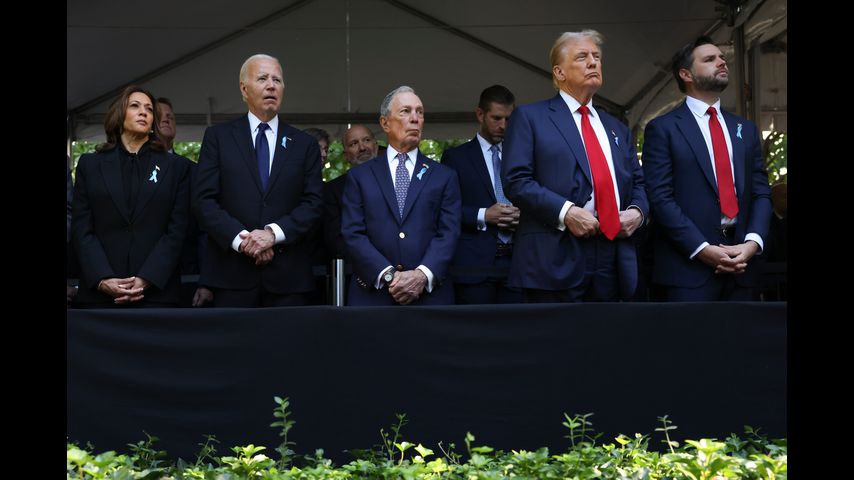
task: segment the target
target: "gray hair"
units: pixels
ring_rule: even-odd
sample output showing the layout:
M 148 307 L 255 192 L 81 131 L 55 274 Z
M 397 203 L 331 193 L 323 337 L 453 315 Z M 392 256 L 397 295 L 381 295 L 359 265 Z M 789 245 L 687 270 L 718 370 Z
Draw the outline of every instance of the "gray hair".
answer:
M 405 86 L 400 86 L 388 93 L 383 100 L 381 104 L 380 111 L 380 115 L 384 117 L 388 117 L 390 113 L 390 104 L 394 96 L 400 93 L 411 93 L 415 94 L 415 91 L 411 87 L 403 85 Z
M 245 81 L 248 70 L 248 66 L 252 61 L 261 59 L 272 60 L 279 64 L 281 67 L 281 64 L 278 59 L 269 55 L 265 54 L 255 54 L 246 59 L 241 68 L 239 74 L 239 81 Z

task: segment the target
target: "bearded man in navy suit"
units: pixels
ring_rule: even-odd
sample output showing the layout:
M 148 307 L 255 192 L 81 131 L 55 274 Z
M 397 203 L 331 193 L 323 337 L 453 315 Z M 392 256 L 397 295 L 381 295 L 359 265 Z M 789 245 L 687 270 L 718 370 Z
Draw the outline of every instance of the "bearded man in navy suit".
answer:
M 278 60 L 268 55 L 258 54 L 247 58 L 240 71 L 240 89 L 249 111 L 246 115 L 226 123 L 210 127 L 206 130 L 200 152 L 199 165 L 193 182 L 192 205 L 200 226 L 208 236 L 199 283 L 208 286 L 214 291 L 214 307 L 239 307 L 304 305 L 315 285 L 306 235 L 320 217 L 322 208 L 322 185 L 320 152 L 317 141 L 309 135 L 281 121 L 277 115 L 284 93 L 282 69 Z
M 752 300 L 752 287 L 757 283 L 757 271 L 753 257 L 761 252 L 768 230 L 772 208 L 767 174 L 764 165 L 758 129 L 753 122 L 721 110 L 720 94 L 728 85 L 728 67 L 724 55 L 709 37 L 704 36 L 683 47 L 673 58 L 672 71 L 680 90 L 687 95 L 685 102 L 675 109 L 651 121 L 646 127 L 643 151 L 643 164 L 656 232 L 654 245 L 653 282 L 665 286 L 668 301 Z
M 463 205 L 462 230 L 454 258 L 453 264 L 464 269 L 491 267 L 509 271 L 513 248 L 513 233 L 519 222 L 520 210 L 505 197 L 501 184 L 501 154 L 507 121 L 514 108 L 515 98 L 511 91 L 502 85 L 494 85 L 487 88 L 481 93 L 476 113 L 480 128 L 473 140 L 444 152 L 442 162 L 456 171 L 459 178 Z M 454 280 L 456 304 L 522 303 L 522 294 L 520 289 L 507 286 L 507 274 L 482 274 L 461 272 Z
M 526 302 L 612 301 L 633 296 L 638 282 L 637 247 L 633 236 L 649 213 L 641 169 L 629 129 L 614 117 L 592 105 L 591 100 L 602 84 L 602 35 L 593 30 L 566 32 L 557 39 L 550 52 L 554 85 L 560 92 L 551 99 L 516 107 L 508 123 L 503 164 L 504 189 L 510 200 L 524 212 L 514 236 L 514 250 L 509 285 L 523 288 Z
M 348 305 L 445 305 L 454 303 L 453 286 L 446 279 L 448 270 L 460 232 L 460 191 L 457 176 L 453 170 L 430 159 L 417 150 L 424 124 L 424 106 L 411 87 L 401 86 L 389 93 L 382 102 L 380 124 L 388 137 L 388 148 L 382 155 L 349 170 L 344 190 L 341 229 L 348 255 L 354 264 L 348 300 Z

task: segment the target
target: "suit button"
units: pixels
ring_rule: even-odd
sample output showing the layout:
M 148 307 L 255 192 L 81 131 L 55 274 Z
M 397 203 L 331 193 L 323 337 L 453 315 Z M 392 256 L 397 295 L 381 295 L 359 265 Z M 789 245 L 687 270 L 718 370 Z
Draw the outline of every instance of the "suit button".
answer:
M 406 236 L 404 232 L 400 232 L 399 234 L 399 238 L 404 239 Z
M 402 264 L 399 264 L 395 267 L 397 271 L 404 271 L 404 268 Z

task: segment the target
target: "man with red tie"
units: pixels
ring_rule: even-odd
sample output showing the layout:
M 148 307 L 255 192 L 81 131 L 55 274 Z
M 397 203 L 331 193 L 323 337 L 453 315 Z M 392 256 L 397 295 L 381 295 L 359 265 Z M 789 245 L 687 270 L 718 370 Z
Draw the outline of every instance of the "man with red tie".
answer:
M 758 128 L 752 122 L 720 109 L 720 94 L 728 85 L 728 68 L 724 55 L 709 37 L 703 36 L 683 47 L 673 58 L 672 70 L 680 91 L 687 94 L 685 102 L 675 109 L 651 121 L 646 128 L 642 160 L 656 233 L 654 243 L 653 282 L 664 286 L 669 301 L 751 300 L 758 273 L 752 258 L 761 252 L 768 230 L 771 212 L 770 190 L 762 154 Z
M 633 296 L 638 280 L 637 251 L 633 234 L 644 222 L 648 209 L 643 177 L 629 129 L 617 119 L 592 104 L 591 100 L 602 84 L 602 35 L 593 29 L 579 32 L 566 32 L 557 39 L 550 52 L 554 85 L 560 92 L 553 98 L 516 108 L 510 118 L 506 133 L 502 170 L 506 196 L 524 212 L 514 238 L 515 246 L 508 285 L 522 288 L 526 302 L 612 301 Z

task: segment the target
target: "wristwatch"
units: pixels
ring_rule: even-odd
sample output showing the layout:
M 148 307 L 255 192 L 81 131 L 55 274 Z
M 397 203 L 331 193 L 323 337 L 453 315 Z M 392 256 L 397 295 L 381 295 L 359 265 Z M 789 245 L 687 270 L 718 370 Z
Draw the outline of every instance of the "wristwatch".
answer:
M 382 280 L 385 284 L 387 286 L 393 280 L 394 276 L 394 270 L 393 268 L 389 268 L 383 273 L 382 278 Z

